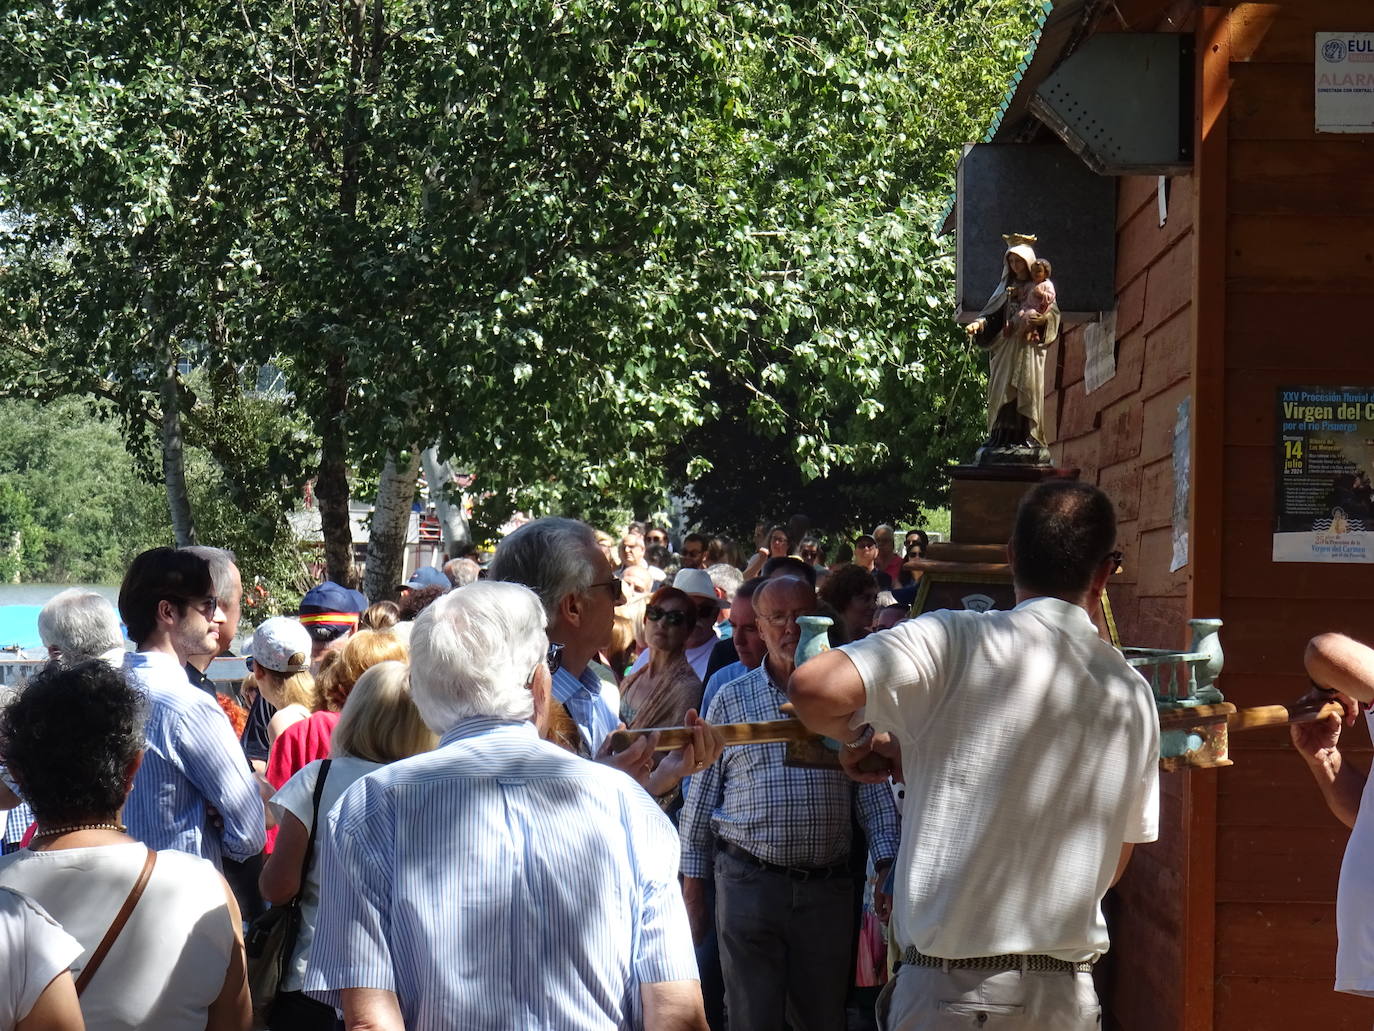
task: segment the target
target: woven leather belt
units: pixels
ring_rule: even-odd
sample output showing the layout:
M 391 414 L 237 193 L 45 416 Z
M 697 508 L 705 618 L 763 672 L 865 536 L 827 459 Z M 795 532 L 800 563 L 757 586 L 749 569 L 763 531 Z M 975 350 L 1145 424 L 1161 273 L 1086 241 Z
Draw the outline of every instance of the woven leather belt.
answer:
M 720 851 L 749 865 L 799 881 L 822 880 L 851 875 L 848 863 L 822 868 L 802 868 L 779 865 L 761 859 L 744 849 L 727 841 L 718 839 L 717 846 Z
M 947 960 L 922 954 L 913 947 L 907 947 L 902 954 L 902 963 L 906 965 L 944 969 L 967 969 L 992 971 L 1021 970 L 1029 972 L 1078 973 L 1091 973 L 1094 964 L 1090 961 L 1076 962 L 1065 961 L 1042 954 L 1008 954 Z

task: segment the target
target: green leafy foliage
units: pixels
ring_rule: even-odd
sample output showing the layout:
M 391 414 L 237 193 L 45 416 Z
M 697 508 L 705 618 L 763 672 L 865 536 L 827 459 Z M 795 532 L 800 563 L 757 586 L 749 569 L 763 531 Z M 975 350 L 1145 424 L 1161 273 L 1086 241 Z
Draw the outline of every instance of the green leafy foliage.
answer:
M 1038 5 L 1026 0 L 774 4 L 592 0 L 373 0 L 361 5 L 259 1 L 146 7 L 90 0 L 0 13 L 0 297 L 13 327 L 0 352 L 11 393 L 42 399 L 75 393 L 104 399 L 146 471 L 154 468 L 158 376 L 180 358 L 206 373 L 177 384 L 189 440 L 215 463 L 211 478 L 265 540 L 316 461 L 314 446 L 343 447 L 356 474 L 375 475 L 386 452 L 433 442 L 479 476 L 489 524 L 515 507 L 607 518 L 691 483 L 707 517 L 725 524 L 798 492 L 816 491 L 836 520 L 858 519 L 883 504 L 891 517 L 939 501 L 942 466 L 970 452 L 981 406 L 981 364 L 951 325 L 952 257 L 934 231 L 961 143 L 977 137 L 1023 49 Z M 259 418 L 243 399 L 243 377 L 270 360 L 282 369 L 298 418 Z

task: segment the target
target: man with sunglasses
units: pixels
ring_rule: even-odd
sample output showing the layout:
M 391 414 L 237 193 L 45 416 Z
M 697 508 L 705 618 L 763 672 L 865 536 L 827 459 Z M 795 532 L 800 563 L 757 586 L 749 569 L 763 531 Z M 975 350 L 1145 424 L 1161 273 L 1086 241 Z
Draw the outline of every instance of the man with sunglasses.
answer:
M 1110 942 L 1100 906 L 1104 893 L 1123 873 L 1134 844 L 1157 837 L 1159 726 L 1150 687 L 1102 637 L 1091 619 L 1119 559 L 1113 504 L 1098 488 L 1076 481 L 1051 480 L 1034 487 L 1020 503 L 1008 552 L 1017 604 L 1011 611 L 936 611 L 817 657 L 794 672 L 787 690 L 801 718 L 811 729 L 847 742 L 841 757 L 848 767 L 873 752 L 889 759 L 889 772 L 905 781 L 903 836 L 895 877 L 893 933 L 903 952 L 903 965 L 878 1002 L 878 1022 L 885 1031 L 915 1031 L 961 1014 L 1016 1012 L 1025 1027 L 1090 1031 L 1101 1021 L 1090 970 Z
M 173 848 L 206 858 L 219 867 L 225 857 L 242 861 L 260 853 L 265 843 L 264 803 L 233 731 L 216 702 L 189 683 L 184 668 L 188 657 L 216 650 L 225 615 L 216 595 L 209 563 L 197 554 L 170 548 L 156 548 L 138 555 L 124 576 L 117 607 L 138 650 L 126 657 L 125 674 L 148 698 L 150 706 L 145 732 L 148 741 L 122 815 L 130 834 L 154 849 Z M 218 813 L 218 824 L 211 819 L 211 809 Z
M 590 664 L 610 640 L 616 606 L 623 601 L 623 588 L 589 525 L 573 519 L 548 517 L 527 523 L 500 541 L 490 568 L 490 579 L 524 584 L 538 595 L 548 618 L 547 633 L 550 642 L 562 646 L 556 657 L 558 668 L 552 679 L 552 693 L 578 727 L 579 754 L 617 767 L 643 783 L 656 795 L 675 789 L 681 774 L 713 762 L 721 748 L 719 736 L 702 729 L 700 749 L 690 745 L 669 754 L 653 772 L 656 780 L 649 782 L 656 740 L 648 735 L 620 753 L 610 753 L 608 738 L 619 725 L 619 693 L 614 684 L 597 676 Z

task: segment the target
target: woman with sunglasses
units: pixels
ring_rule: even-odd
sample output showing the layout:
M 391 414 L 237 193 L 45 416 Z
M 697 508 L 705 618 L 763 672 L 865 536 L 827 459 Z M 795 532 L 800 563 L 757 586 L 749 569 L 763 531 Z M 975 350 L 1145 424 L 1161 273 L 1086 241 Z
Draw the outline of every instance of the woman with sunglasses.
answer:
M 621 686 L 621 718 L 629 729 L 682 725 L 688 710 L 700 707 L 703 685 L 686 658 L 686 643 L 697 622 L 697 605 L 689 595 L 676 587 L 663 587 L 652 595 L 645 609 L 645 627 L 650 657 L 646 664 L 625 678 Z

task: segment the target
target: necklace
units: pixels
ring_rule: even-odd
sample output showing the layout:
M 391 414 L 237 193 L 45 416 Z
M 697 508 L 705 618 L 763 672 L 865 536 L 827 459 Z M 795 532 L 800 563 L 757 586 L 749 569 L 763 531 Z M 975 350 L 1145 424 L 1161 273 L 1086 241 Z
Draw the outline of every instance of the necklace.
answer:
M 81 831 L 96 830 L 109 830 L 122 833 L 128 829 L 125 824 L 111 822 L 79 824 L 63 826 L 45 830 L 40 830 L 34 834 L 34 839 L 47 839 Z

